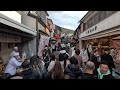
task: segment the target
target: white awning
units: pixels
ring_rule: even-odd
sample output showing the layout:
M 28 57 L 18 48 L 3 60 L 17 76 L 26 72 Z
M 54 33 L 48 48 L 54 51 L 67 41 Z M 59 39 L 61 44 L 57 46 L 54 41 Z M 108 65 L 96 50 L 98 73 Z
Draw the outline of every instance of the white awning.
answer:
M 14 20 L 2 14 L 0 14 L 0 23 L 2 23 L 9 26 L 13 27 L 22 31 L 33 35 L 34 36 L 36 36 L 37 32 L 36 34 L 36 30 L 32 29 L 29 27 Z
M 109 36 L 116 35 L 120 34 L 120 28 L 115 28 L 117 29 L 108 30 L 94 34 L 94 35 L 83 37 L 85 38 L 79 38 L 82 40 L 86 40 L 100 38 Z

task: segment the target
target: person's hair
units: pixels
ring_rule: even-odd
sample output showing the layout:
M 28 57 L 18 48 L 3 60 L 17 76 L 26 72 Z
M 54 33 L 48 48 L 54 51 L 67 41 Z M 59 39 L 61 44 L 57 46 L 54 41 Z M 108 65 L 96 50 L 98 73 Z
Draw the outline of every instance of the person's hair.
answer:
M 92 61 L 88 61 L 86 64 L 86 70 L 94 70 L 95 69 L 95 65 Z
M 109 65 L 106 61 L 102 61 L 101 60 L 100 65 L 103 64 L 108 66 Z
M 24 61 L 21 66 L 22 66 L 23 69 L 29 68 L 30 64 L 28 61 Z
M 51 54 L 50 57 L 51 60 L 55 60 L 55 55 L 53 54 Z
M 35 62 L 37 59 L 38 58 L 40 57 L 36 55 L 35 55 L 31 57 L 30 60 L 30 66 L 33 66 Z
M 76 50 L 76 47 L 73 49 Z
M 109 48 L 105 48 L 104 51 L 109 51 Z
M 56 60 L 55 65 L 53 69 L 53 73 L 54 71 L 53 75 L 54 79 L 63 79 L 64 75 L 64 73 L 61 65 L 59 61 L 57 61 Z
M 70 79 L 70 76 L 68 75 L 64 75 L 64 79 Z
M 77 65 L 78 64 L 78 60 L 74 57 L 71 57 L 70 59 L 70 63 L 73 64 Z
M 60 50 L 65 50 L 67 48 L 64 47 Z
M 94 51 L 95 54 L 97 51 L 99 52 L 96 48 Z
M 47 47 L 47 45 L 44 46 Z
M 80 54 L 80 50 L 78 49 L 75 50 L 76 55 L 79 55 Z

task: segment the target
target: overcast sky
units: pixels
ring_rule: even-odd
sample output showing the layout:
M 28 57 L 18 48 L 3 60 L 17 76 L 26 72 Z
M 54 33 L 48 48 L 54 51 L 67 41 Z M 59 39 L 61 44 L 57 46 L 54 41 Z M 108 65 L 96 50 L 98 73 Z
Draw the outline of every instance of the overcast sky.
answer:
M 48 11 L 49 17 L 48 18 L 52 19 L 53 23 L 57 25 L 65 28 L 74 30 L 78 27 L 79 23 L 78 24 L 79 20 L 89 11 Z

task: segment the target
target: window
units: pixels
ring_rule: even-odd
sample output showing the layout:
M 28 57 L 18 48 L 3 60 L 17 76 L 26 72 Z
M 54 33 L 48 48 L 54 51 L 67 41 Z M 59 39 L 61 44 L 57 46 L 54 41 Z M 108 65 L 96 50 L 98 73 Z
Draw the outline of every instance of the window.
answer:
M 101 21 L 106 18 L 106 11 L 100 11 L 100 21 Z

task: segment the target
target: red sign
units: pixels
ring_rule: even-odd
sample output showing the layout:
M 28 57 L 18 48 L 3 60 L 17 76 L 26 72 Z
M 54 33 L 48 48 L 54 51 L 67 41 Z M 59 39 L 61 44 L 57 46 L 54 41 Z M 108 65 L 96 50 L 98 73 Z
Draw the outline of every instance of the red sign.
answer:
M 55 33 L 55 38 L 58 39 L 60 38 L 60 36 L 56 34 Z

